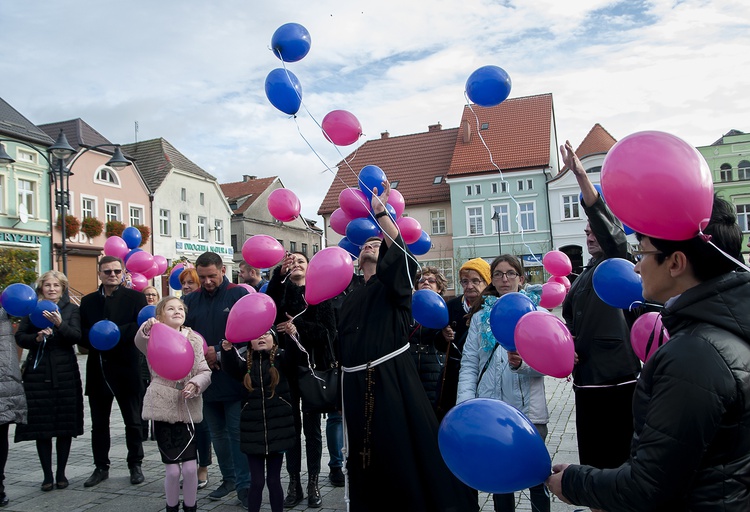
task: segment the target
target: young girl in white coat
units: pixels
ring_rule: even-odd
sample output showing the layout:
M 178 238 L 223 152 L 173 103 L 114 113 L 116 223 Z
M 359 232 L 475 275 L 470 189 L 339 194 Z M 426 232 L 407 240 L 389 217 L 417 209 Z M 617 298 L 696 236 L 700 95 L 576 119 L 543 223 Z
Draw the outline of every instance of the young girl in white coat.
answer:
M 149 366 L 151 373 L 151 382 L 145 394 L 142 417 L 146 420 L 155 420 L 155 435 L 162 459 L 165 464 L 165 480 L 166 512 L 175 512 L 179 511 L 180 473 L 183 479 L 183 511 L 194 512 L 197 508 L 197 455 L 194 424 L 202 421 L 202 402 L 201 393 L 210 385 L 211 371 L 205 360 L 201 338 L 188 327 L 183 326 L 188 308 L 177 297 L 166 297 L 156 305 L 156 316 L 143 323 L 136 336 L 135 343 L 143 353 L 147 355 L 149 338 L 152 326 L 158 322 L 177 330 L 189 340 L 194 352 L 194 364 L 188 375 L 177 381 L 169 380 L 160 376 Z

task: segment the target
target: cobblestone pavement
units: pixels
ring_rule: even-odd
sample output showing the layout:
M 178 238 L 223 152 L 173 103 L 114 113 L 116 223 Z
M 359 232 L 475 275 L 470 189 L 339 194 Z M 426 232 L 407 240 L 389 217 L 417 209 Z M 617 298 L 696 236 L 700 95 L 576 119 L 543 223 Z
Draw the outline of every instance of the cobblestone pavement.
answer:
M 43 477 L 34 442 L 13 443 L 14 426 L 10 430 L 10 448 L 5 474 L 5 488 L 11 503 L 3 510 L 23 512 L 39 511 L 70 512 L 87 511 L 154 512 L 164 510 L 163 467 L 155 441 L 144 442 L 145 457 L 143 463 L 144 483 L 136 486 L 129 484 L 123 424 L 116 401 L 113 406 L 111 431 L 112 443 L 109 479 L 92 488 L 84 488 L 83 484 L 94 469 L 90 446 L 90 422 L 88 416 L 88 405 L 86 400 L 85 434 L 74 439 L 66 474 L 71 484 L 67 489 L 42 492 L 40 487 Z M 546 378 L 546 388 L 550 414 L 549 431 L 547 445 L 554 463 L 563 462 L 577 463 L 577 452 L 572 385 L 565 380 Z M 306 499 L 291 511 L 307 510 L 325 512 L 345 510 L 344 489 L 331 486 L 327 478 L 328 453 L 324 448 L 320 483 L 324 506 L 318 509 L 306 508 Z M 214 465 L 209 467 L 209 486 L 198 494 L 199 510 L 222 512 L 239 512 L 241 508 L 234 492 L 221 501 L 210 501 L 206 495 L 220 484 L 220 473 L 214 459 Z M 517 492 L 518 501 L 517 510 L 526 511 L 532 510 L 526 494 Z M 580 510 L 552 498 L 552 512 Z M 480 492 L 481 511 L 493 511 L 491 496 Z M 261 511 L 270 511 L 267 491 Z M 78 355 L 83 377 L 86 356 Z M 288 477 L 282 468 L 282 479 L 285 491 L 288 481 Z M 302 483 L 306 487 L 307 474 L 302 473 Z

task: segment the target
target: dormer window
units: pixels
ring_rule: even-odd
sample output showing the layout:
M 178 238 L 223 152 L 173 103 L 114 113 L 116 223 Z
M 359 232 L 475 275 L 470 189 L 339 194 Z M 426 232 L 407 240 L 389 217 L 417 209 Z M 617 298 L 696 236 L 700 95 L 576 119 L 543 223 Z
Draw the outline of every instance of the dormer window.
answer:
M 96 182 L 113 186 L 120 186 L 119 178 L 114 170 L 110 168 L 106 167 L 100 168 L 95 177 Z
M 442 183 L 442 176 L 435 176 L 433 180 L 433 184 L 438 184 Z
M 396 181 L 391 182 L 391 189 L 396 189 L 398 186 L 400 182 L 399 180 L 394 180 Z
M 481 124 L 481 130 L 488 130 L 489 126 L 489 123 L 485 123 L 487 122 Z

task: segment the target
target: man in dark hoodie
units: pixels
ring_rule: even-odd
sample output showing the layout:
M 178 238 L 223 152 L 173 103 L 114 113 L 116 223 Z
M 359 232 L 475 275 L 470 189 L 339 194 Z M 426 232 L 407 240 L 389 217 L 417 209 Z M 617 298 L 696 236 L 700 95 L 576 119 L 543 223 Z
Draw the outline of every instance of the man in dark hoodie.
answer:
M 598 469 L 588 466 L 556 465 L 546 485 L 563 501 L 609 511 L 689 510 L 694 511 L 750 511 L 750 337 L 750 318 L 747 314 L 747 305 L 750 300 L 750 272 L 738 272 L 742 237 L 732 205 L 715 197 L 711 220 L 701 236 L 682 241 L 672 241 L 639 235 L 640 249 L 635 271 L 641 275 L 644 299 L 665 305 L 661 318 L 671 340 L 658 349 L 644 366 L 633 399 L 634 432 L 629 460 L 615 469 Z

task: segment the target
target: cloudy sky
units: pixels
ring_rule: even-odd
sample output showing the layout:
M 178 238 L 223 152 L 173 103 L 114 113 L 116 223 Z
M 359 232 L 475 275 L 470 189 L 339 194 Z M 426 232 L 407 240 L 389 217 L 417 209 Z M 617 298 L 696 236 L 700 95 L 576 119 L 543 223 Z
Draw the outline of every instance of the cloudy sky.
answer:
M 365 133 L 360 143 L 387 130 L 393 136 L 421 132 L 438 121 L 446 128 L 457 127 L 463 107 L 465 79 L 477 68 L 490 64 L 504 68 L 513 80 L 511 98 L 552 92 L 559 142 L 569 138 L 575 147 L 597 121 L 617 139 L 643 129 L 670 131 L 697 146 L 710 144 L 731 129 L 750 131 L 750 1 L 744 0 L 619 1 L 593 0 L 383 0 L 379 1 L 147 0 L 0 0 L 0 67 L 3 71 L 0 96 L 36 124 L 82 118 L 114 143 L 133 143 L 138 121 L 138 141 L 164 137 L 189 158 L 223 182 L 240 181 L 243 174 L 278 177 L 301 198 L 304 215 L 313 218 L 333 177 L 330 168 L 357 146 L 337 149 L 324 139 L 317 125 L 331 109 L 348 110 L 358 118 Z M 281 64 L 269 49 L 272 33 L 287 21 L 301 23 L 311 33 L 312 49 L 305 59 L 287 65 L 301 81 L 305 106 L 295 121 L 270 105 L 263 90 L 266 75 Z

